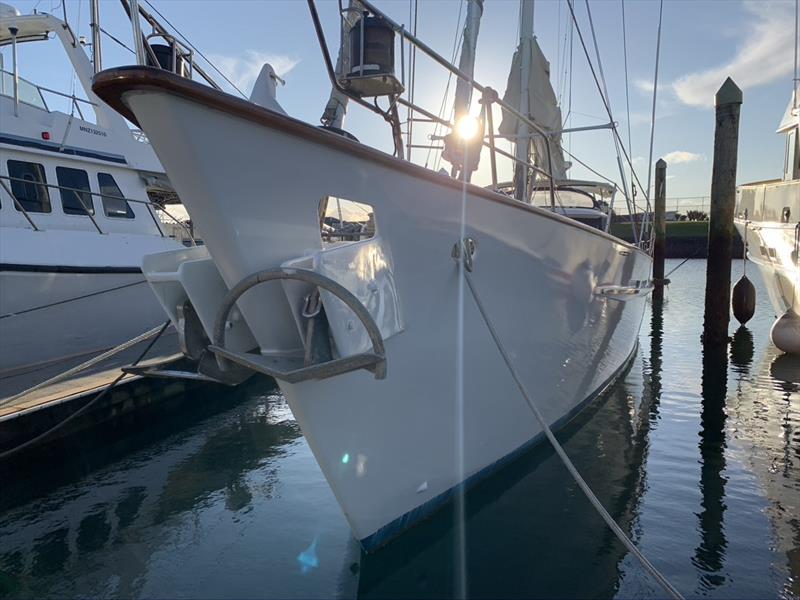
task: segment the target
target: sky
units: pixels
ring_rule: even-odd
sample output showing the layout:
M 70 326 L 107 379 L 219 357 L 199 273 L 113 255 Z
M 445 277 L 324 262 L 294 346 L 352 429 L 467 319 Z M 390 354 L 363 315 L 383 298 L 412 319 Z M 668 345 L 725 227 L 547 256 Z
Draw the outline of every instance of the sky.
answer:
M 710 194 L 714 123 L 713 95 L 728 75 L 744 90 L 741 114 L 738 170 L 739 183 L 781 177 L 785 139 L 774 132 L 790 99 L 794 62 L 794 0 L 665 0 L 663 10 L 653 160 L 664 158 L 668 163 L 667 197 L 702 197 Z M 318 125 L 331 88 L 305 0 L 240 1 L 139 0 L 146 9 L 149 1 L 238 87 L 248 93 L 263 63 L 269 61 L 287 83 L 278 90 L 278 101 L 291 116 Z M 622 28 L 623 0 L 589 0 L 614 120 L 643 187 L 647 182 L 659 2 L 646 0 L 624 0 L 626 37 Z M 609 122 L 577 34 L 571 30 L 569 10 L 565 1 L 536 0 L 534 31 L 551 67 L 551 80 L 569 127 L 591 126 Z M 475 80 L 503 93 L 518 35 L 519 0 L 486 0 L 477 46 Z M 463 26 L 464 0 L 419 0 L 417 35 L 437 52 L 457 62 L 456 39 Z M 19 53 L 21 76 L 45 86 L 67 91 L 74 85 L 63 54 L 55 41 L 21 45 Z M 610 130 L 566 135 L 564 145 L 583 162 L 610 179 L 619 181 L 619 172 Z M 450 116 L 454 81 L 448 86 L 448 75 L 442 68 L 418 54 L 415 101 L 432 112 Z M 344 127 L 365 143 L 391 153 L 392 143 L 388 125 L 379 117 L 355 105 L 349 110 Z M 132 36 L 118 1 L 101 1 L 102 27 L 130 47 Z M 330 0 L 318 0 L 318 8 L 334 61 L 339 38 L 338 4 Z M 88 0 L 66 0 L 67 17 L 74 30 L 90 39 Z M 130 52 L 104 36 L 104 67 L 132 63 Z M 10 2 L 24 14 L 37 10 L 62 15 L 60 0 L 18 0 Z M 376 4 L 399 23 L 409 24 L 410 0 L 376 0 Z M 594 59 L 594 52 L 585 0 L 574 1 L 580 30 Z M 433 168 L 449 167 L 425 150 L 414 150 L 413 160 Z M 490 184 L 489 160 L 485 153 L 474 182 Z M 430 127 L 416 124 L 413 143 L 429 144 Z M 568 174 L 576 179 L 598 179 L 577 163 Z M 500 164 L 501 179 L 510 173 L 510 164 Z M 627 87 L 623 41 L 627 47 Z

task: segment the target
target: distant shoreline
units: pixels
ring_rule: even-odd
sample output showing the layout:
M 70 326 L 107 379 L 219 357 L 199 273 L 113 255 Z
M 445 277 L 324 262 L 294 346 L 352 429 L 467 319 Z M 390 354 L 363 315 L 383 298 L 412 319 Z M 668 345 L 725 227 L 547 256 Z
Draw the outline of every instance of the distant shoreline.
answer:
M 666 222 L 666 258 L 707 258 L 707 239 L 708 221 L 681 221 L 677 222 Z M 631 242 L 633 238 L 630 223 L 614 223 L 611 227 L 612 234 L 625 240 Z M 743 258 L 743 243 L 737 232 L 734 239 L 733 248 L 733 258 L 739 259 Z

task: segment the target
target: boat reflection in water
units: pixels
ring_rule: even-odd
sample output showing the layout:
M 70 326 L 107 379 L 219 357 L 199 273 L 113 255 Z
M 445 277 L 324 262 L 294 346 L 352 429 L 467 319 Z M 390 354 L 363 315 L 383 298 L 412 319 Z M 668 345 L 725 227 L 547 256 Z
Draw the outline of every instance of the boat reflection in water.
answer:
M 259 377 L 252 384 L 232 390 L 219 399 L 197 393 L 196 404 L 209 406 L 162 423 L 143 435 L 132 434 L 124 443 L 113 446 L 102 440 L 87 441 L 71 449 L 74 456 L 55 470 L 69 473 L 60 482 L 51 478 L 57 475 L 43 472 L 33 477 L 17 476 L 18 485 L 5 488 L 0 498 L 0 597 L 90 596 L 127 597 L 170 596 L 179 593 L 193 597 L 319 595 L 299 573 L 296 557 L 318 535 L 317 550 L 327 556 L 346 556 L 349 534 L 307 448 L 286 404 L 270 381 Z M 334 581 L 341 571 L 339 559 L 316 569 Z M 326 522 L 324 535 L 320 536 L 320 522 Z
M 773 553 L 784 556 L 789 577 L 782 590 L 786 596 L 800 597 L 800 451 L 800 356 L 779 353 L 774 347 L 770 347 L 752 373 L 744 372 L 734 395 L 729 395 L 728 411 L 737 424 L 731 433 L 734 443 L 731 449 L 755 478 L 763 496 L 763 511 L 769 520 L 772 531 Z M 783 578 L 783 574 L 777 574 L 776 580 Z

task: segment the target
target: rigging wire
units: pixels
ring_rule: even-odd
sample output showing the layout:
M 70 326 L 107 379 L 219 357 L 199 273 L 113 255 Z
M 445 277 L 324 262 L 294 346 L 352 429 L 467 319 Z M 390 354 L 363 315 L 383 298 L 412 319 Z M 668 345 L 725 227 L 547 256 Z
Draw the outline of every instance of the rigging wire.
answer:
M 800 0 L 795 0 L 795 36 L 794 59 L 793 99 L 793 108 L 797 109 L 798 103 L 798 82 L 800 81 L 798 78 L 798 46 L 800 43 Z
M 185 44 L 195 52 L 235 90 L 244 98 L 248 100 L 248 96 L 238 87 L 209 59 L 174 25 L 148 0 L 143 1 L 171 28 L 175 31 Z
M 567 119 L 565 117 L 565 124 L 572 124 L 572 103 L 573 81 L 573 60 L 574 38 L 574 25 L 570 20 L 570 33 L 569 66 L 569 84 L 568 107 Z M 568 133 L 568 144 L 570 151 L 572 144 L 572 133 Z
M 601 91 L 601 99 L 607 112 L 609 119 L 613 123 L 613 116 L 610 107 L 602 93 L 601 84 L 589 55 L 588 49 L 579 26 L 577 20 L 572 3 L 574 0 L 567 0 L 570 11 L 582 48 L 587 59 L 588 64 L 594 80 L 599 91 Z M 643 187 L 633 167 L 631 159 L 622 142 L 616 127 L 612 127 L 612 132 L 615 139 L 619 142 L 619 146 L 635 178 L 641 189 Z M 633 201 L 634 206 L 635 208 L 635 201 Z
M 456 30 L 452 52 L 451 62 L 454 62 L 458 46 L 463 36 L 463 31 L 461 28 L 461 17 L 463 12 L 463 8 L 466 0 L 462 0 L 459 6 L 459 11 L 456 26 Z M 445 112 L 449 91 L 453 76 L 452 72 L 449 72 L 445 90 L 439 110 L 437 114 L 439 119 L 443 120 L 443 116 Z M 424 164 L 427 169 L 429 164 L 431 155 L 433 148 L 429 146 Z M 433 137 L 438 136 L 442 124 L 438 122 L 434 126 Z M 434 170 L 438 170 L 441 159 L 441 153 L 439 153 L 434 164 Z
M 632 155 L 633 153 L 632 145 L 631 124 L 630 112 L 629 89 L 628 57 L 627 48 L 627 34 L 626 25 L 625 0 L 620 0 L 622 15 L 623 50 L 624 58 L 625 87 L 626 99 L 626 116 L 628 139 L 628 148 Z M 633 180 L 633 173 L 631 170 L 631 180 Z
M 123 42 L 111 34 L 101 27 L 100 26 L 100 31 L 110 38 L 110 39 L 130 52 L 135 55 L 135 51 Z
M 601 58 L 591 11 L 589 4 L 589 0 L 585 0 L 592 38 L 602 85 L 601 95 L 604 96 L 604 103 L 606 104 L 609 117 L 609 121 L 613 124 L 614 120 L 611 113 L 610 102 L 610 98 Z M 635 211 L 637 209 L 634 198 L 630 195 L 620 155 L 620 147 L 624 147 L 619 135 L 613 136 L 623 191 L 629 208 L 632 203 Z M 634 242 L 640 242 L 634 230 Z M 616 126 L 614 123 L 613 129 L 616 134 Z
M 647 188 L 648 192 L 646 196 L 648 200 L 648 209 L 649 207 L 649 196 L 652 174 L 654 141 L 656 108 L 657 98 L 661 35 L 663 10 L 663 0 L 660 0 L 659 19 L 658 24 L 655 63 L 651 120 L 650 143 L 649 150 Z M 646 214 L 642 221 L 641 232 L 643 234 L 645 229 L 645 225 L 650 221 Z
M 417 53 L 416 45 L 410 44 L 409 71 L 408 77 L 409 81 L 409 98 L 410 104 L 413 105 L 415 100 L 416 53 Z M 410 163 L 411 159 L 413 137 L 413 116 L 414 112 L 411 105 L 407 108 L 407 159 Z M 413 24 L 413 35 L 417 37 L 418 11 L 418 0 L 409 0 L 409 22 Z M 413 20 L 412 17 L 412 7 L 413 9 Z

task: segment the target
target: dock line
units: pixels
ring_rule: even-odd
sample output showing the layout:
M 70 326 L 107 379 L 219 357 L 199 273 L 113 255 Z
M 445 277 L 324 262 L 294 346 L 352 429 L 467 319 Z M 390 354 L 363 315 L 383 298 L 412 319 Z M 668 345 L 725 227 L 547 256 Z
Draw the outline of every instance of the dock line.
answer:
M 24 396 L 47 386 L 55 384 L 97 364 L 155 335 L 159 337 L 169 323 L 168 321 L 167 325 L 161 325 L 139 335 L 97 356 L 51 378 L 39 383 L 10 397 L 0 400 L 0 408 L 17 400 Z M 137 364 L 141 359 L 139 357 Z
M 468 251 L 463 251 L 460 258 L 459 262 L 463 261 L 463 268 L 459 269 L 463 274 L 473 298 L 490 333 L 511 375 L 547 438 L 557 454 L 584 494 L 619 540 L 640 562 L 666 592 L 671 597 L 677 600 L 683 600 L 683 596 L 656 568 L 635 545 L 622 530 L 607 511 L 580 474 L 556 438 L 539 410 L 531 398 L 518 375 L 508 354 L 503 346 L 478 294 L 471 277 L 471 272 L 473 267 L 470 259 L 471 255 Z
M 0 453 L 0 461 L 29 447 L 40 442 L 65 425 L 82 414 L 108 394 L 128 373 L 123 370 L 113 381 L 86 404 L 52 427 L 19 445 Z M 145 335 L 153 338 L 147 346 L 130 366 L 135 366 L 143 360 L 163 333 L 169 326 L 171 321 L 167 320 L 163 325 L 137 337 L 127 343 L 128 347 L 146 339 Z

